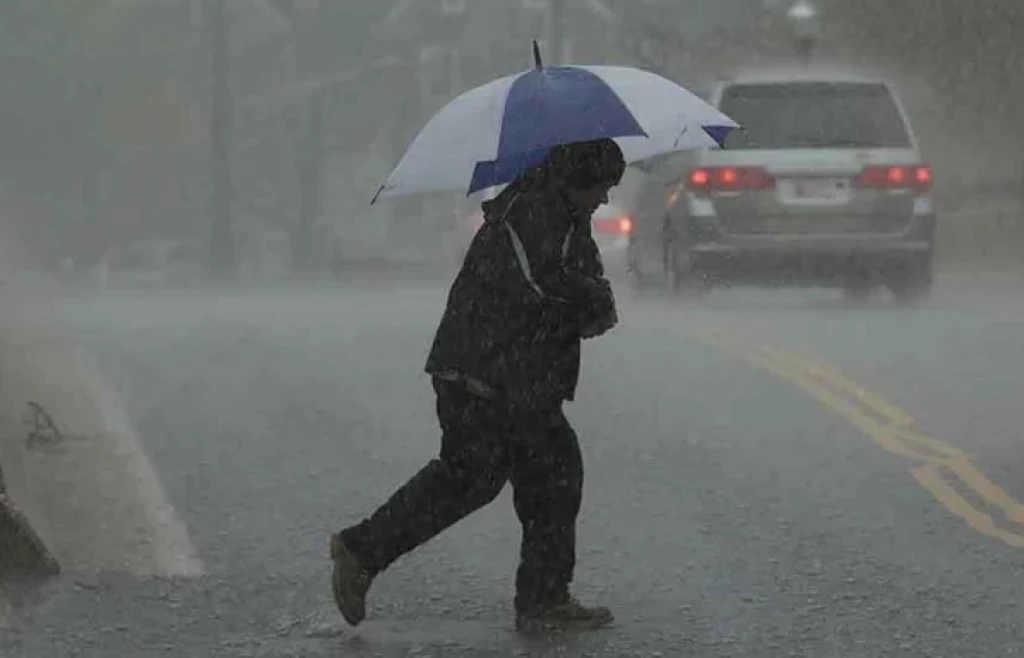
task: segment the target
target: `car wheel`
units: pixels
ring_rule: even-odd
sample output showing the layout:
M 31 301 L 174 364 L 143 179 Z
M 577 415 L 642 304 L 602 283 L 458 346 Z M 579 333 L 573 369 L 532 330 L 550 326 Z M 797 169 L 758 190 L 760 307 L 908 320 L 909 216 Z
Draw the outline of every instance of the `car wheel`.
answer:
M 644 271 L 642 266 L 643 260 L 643 251 L 641 246 L 637 244 L 635 236 L 630 236 L 630 241 L 627 248 L 626 259 L 626 277 L 631 291 L 638 293 L 647 289 L 650 285 L 650 279 L 648 274 Z
M 691 254 L 683 248 L 672 249 L 672 254 L 666 266 L 666 276 L 668 280 L 669 288 L 676 295 L 692 298 L 700 298 L 709 294 L 711 287 L 709 280 L 695 265 Z
M 627 277 L 630 289 L 635 293 L 639 293 L 647 290 L 650 286 L 649 276 L 637 268 L 632 266 L 630 266 L 627 271 Z
M 925 300 L 930 296 L 933 285 L 933 277 L 930 263 L 925 265 L 917 264 L 911 265 L 890 280 L 887 285 L 899 305 L 910 305 Z
M 872 282 L 860 280 L 862 281 L 852 281 L 845 284 L 843 288 L 843 293 L 846 300 L 852 302 L 861 303 L 867 300 L 875 290 L 876 286 Z

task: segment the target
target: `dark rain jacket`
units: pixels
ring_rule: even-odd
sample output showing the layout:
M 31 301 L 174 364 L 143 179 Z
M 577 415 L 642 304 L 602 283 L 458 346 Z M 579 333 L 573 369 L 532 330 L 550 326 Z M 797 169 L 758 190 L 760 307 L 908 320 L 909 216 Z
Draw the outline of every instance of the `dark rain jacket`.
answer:
M 524 189 L 514 183 L 495 199 L 483 204 L 485 222 L 474 238 L 449 293 L 448 301 L 425 366 L 428 373 L 438 376 L 464 375 L 484 383 L 514 406 L 526 409 L 539 408 L 574 399 L 580 368 L 581 330 L 615 313 L 615 301 L 592 236 L 590 218 L 577 210 L 557 191 L 540 182 Z

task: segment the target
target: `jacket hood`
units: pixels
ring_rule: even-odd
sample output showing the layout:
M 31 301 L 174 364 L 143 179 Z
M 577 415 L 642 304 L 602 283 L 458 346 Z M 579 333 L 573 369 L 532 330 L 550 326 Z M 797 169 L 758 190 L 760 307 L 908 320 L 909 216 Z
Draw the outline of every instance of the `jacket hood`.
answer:
M 481 204 L 481 208 L 483 212 L 484 222 L 490 222 L 500 221 L 509 209 L 516 197 L 523 193 L 518 189 L 513 189 L 516 185 L 510 184 L 500 193 L 496 197 Z
M 505 188 L 497 197 L 481 204 L 485 223 L 499 221 L 504 217 L 517 224 L 530 213 L 508 212 L 514 203 L 537 209 L 539 216 L 560 220 L 567 225 L 588 219 L 568 199 L 560 188 L 556 187 L 543 170 L 531 170 Z M 552 223 L 546 226 L 529 228 L 556 228 Z
M 610 139 L 600 139 L 591 141 L 570 143 L 554 147 L 541 164 L 525 172 L 510 184 L 495 198 L 481 204 L 485 221 L 499 220 L 518 196 L 528 196 L 530 202 L 544 207 L 544 214 L 550 216 L 561 216 L 569 225 L 588 219 L 569 200 L 565 193 L 567 187 L 582 189 L 602 185 L 617 186 L 621 181 L 626 165 L 621 149 L 615 141 Z

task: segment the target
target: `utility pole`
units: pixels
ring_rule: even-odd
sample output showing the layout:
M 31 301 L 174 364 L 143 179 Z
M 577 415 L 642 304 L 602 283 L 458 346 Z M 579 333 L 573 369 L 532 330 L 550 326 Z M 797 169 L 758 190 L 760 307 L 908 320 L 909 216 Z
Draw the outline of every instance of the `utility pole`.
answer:
M 324 162 L 323 129 L 326 93 L 323 89 L 307 95 L 292 111 L 295 115 L 291 121 L 293 142 L 292 146 L 298 192 L 298 213 L 289 229 L 291 241 L 292 270 L 296 272 L 307 272 L 314 269 L 314 228 L 322 209 L 322 183 Z M 290 31 L 285 54 L 291 83 L 299 83 L 305 71 L 305 63 L 316 55 L 316 43 L 311 44 L 303 40 L 301 18 L 295 0 L 270 0 L 270 4 L 286 19 Z
M 232 102 L 228 76 L 228 39 L 225 0 L 206 0 L 207 20 L 210 35 L 211 55 L 211 98 L 210 149 L 212 188 L 211 199 L 211 222 L 209 264 L 212 274 L 229 277 L 235 270 L 235 258 L 232 215 L 233 184 L 231 166 L 232 138 Z
M 314 222 L 322 213 L 322 185 L 324 160 L 323 135 L 324 105 L 326 101 L 325 92 L 318 92 L 309 98 L 303 107 L 304 113 L 301 133 L 297 135 L 296 154 L 296 167 L 299 191 L 299 203 L 297 223 L 293 232 L 293 268 L 299 271 L 308 271 L 313 269 Z
M 551 62 L 556 65 L 560 65 L 565 64 L 564 58 L 565 54 L 565 24 L 566 0 L 549 0 L 550 12 L 550 20 L 549 53 L 545 53 L 545 57 L 550 57 Z

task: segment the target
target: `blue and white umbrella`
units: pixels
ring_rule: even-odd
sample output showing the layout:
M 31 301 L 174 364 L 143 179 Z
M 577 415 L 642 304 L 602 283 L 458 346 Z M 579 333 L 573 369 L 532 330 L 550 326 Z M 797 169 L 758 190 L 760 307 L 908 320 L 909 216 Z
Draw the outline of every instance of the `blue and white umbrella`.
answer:
M 536 68 L 508 76 L 463 93 L 444 107 L 424 126 L 373 200 L 430 192 L 461 191 L 468 193 L 513 181 L 523 171 L 542 162 L 551 148 L 560 144 L 604 138 L 616 139 L 630 163 L 667 153 L 691 149 L 720 147 L 730 131 L 739 126 L 731 119 L 678 84 L 656 74 L 635 68 L 616 66 L 542 66 L 535 47 Z

